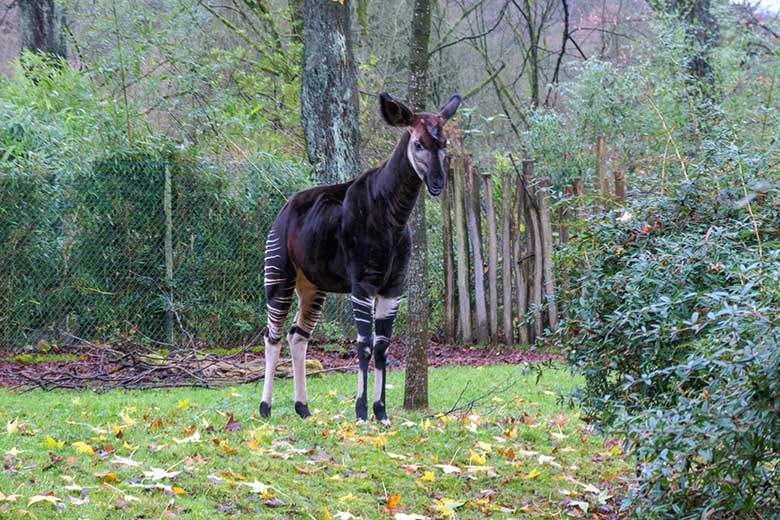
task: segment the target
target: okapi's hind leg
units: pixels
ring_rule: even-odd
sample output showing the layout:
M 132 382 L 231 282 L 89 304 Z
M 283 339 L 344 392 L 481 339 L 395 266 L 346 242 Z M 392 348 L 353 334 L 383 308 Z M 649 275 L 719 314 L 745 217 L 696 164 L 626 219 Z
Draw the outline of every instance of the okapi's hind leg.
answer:
M 272 229 L 266 242 L 264 284 L 267 306 L 268 321 L 267 322 L 268 330 L 265 337 L 265 374 L 262 401 L 260 407 L 260 415 L 268 418 L 271 414 L 272 394 L 275 370 L 281 351 L 281 342 L 284 326 L 292 301 L 292 297 L 295 286 L 295 274 L 287 259 L 286 249 L 282 240 L 276 231 Z
M 326 296 L 325 292 L 319 290 L 302 276 L 298 276 L 296 290 L 298 296 L 299 308 L 295 318 L 295 323 L 288 333 L 288 342 L 290 346 L 292 360 L 294 387 L 295 410 L 301 418 L 307 418 L 311 415 L 307 405 L 306 378 L 306 353 L 310 336 L 320 318 Z

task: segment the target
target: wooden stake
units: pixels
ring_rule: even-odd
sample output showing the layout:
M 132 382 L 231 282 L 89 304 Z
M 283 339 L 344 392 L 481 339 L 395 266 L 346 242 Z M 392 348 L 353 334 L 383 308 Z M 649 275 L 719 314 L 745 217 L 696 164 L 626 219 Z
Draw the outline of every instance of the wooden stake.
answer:
M 527 255 L 532 257 L 533 267 L 529 275 L 529 279 L 532 283 L 529 298 L 529 305 L 533 307 L 534 320 L 532 329 L 534 333 L 532 341 L 541 336 L 543 328 L 541 313 L 539 307 L 542 302 L 543 261 L 539 218 L 533 193 L 535 189 L 534 180 L 534 160 L 523 160 L 524 204 L 526 228 Z
M 558 318 L 557 302 L 555 296 L 555 287 L 553 253 L 553 242 L 551 218 L 550 195 L 550 177 L 543 177 L 539 181 L 536 193 L 539 218 L 539 223 L 541 247 L 541 252 L 543 267 L 544 296 L 546 300 L 548 312 L 548 321 L 550 329 L 554 330 L 557 328 Z
M 606 141 L 604 135 L 597 137 L 595 174 L 596 172 L 596 186 L 594 187 L 594 191 L 599 194 L 602 201 L 606 205 L 609 193 L 608 182 L 606 175 Z
M 466 159 L 466 187 L 465 191 L 466 199 L 466 224 L 472 251 L 474 282 L 475 311 L 477 339 L 481 343 L 486 343 L 489 338 L 487 312 L 485 300 L 484 266 L 481 248 L 481 239 L 477 222 L 479 215 L 475 213 L 475 205 L 474 200 L 478 195 L 475 184 L 475 178 L 470 158 Z
M 454 176 L 452 168 L 448 157 L 445 169 L 446 180 L 441 200 L 441 208 L 443 219 L 443 246 L 445 281 L 445 334 L 447 342 L 454 342 L 456 335 L 455 300 L 455 272 L 453 254 L 453 244 L 451 211 Z
M 488 172 L 481 175 L 485 185 L 486 199 L 488 239 L 488 276 L 489 298 L 489 321 L 491 338 L 493 342 L 497 342 L 498 332 L 498 302 L 497 259 L 498 255 L 497 236 L 495 220 L 495 208 L 493 198 L 493 191 L 491 174 Z
M 453 180 L 454 194 L 456 243 L 457 253 L 457 281 L 459 316 L 459 326 L 462 343 L 469 343 L 473 341 L 471 322 L 471 309 L 469 288 L 465 217 L 464 213 L 465 205 L 463 192 L 464 176 L 465 171 L 463 158 L 459 157 L 456 163 L 456 168 Z
M 512 199 L 511 182 L 511 174 L 505 171 L 502 177 L 502 288 L 503 310 L 503 332 L 505 344 L 510 345 L 514 343 L 512 317 L 512 282 L 511 284 L 512 271 L 511 224 L 511 203 Z
M 559 208 L 559 227 L 560 243 L 564 244 L 569 241 L 569 230 L 570 206 L 573 193 L 572 187 L 566 184 L 563 188 L 563 200 Z

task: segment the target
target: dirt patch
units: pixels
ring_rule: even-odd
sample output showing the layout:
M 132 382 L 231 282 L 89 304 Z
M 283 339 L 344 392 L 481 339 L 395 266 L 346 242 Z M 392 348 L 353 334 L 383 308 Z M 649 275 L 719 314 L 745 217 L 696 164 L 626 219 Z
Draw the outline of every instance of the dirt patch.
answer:
M 10 359 L 21 353 L 14 351 L 0 353 L 0 386 L 26 388 L 68 388 L 102 390 L 118 387 L 137 388 L 176 386 L 213 386 L 251 382 L 262 379 L 264 355 L 260 348 L 225 351 L 200 349 L 185 349 L 163 352 L 145 347 L 127 344 L 105 346 L 83 345 L 57 348 L 51 354 L 61 357 L 67 355 L 73 358 L 67 361 L 53 361 L 39 360 L 27 362 Z M 447 365 L 480 366 L 502 364 L 536 363 L 563 359 L 560 354 L 546 351 L 530 351 L 500 346 L 475 347 L 454 345 L 432 341 L 428 350 L 429 367 L 438 367 Z M 316 360 L 308 366 L 309 373 L 336 371 L 355 371 L 358 363 L 353 343 L 343 342 L 336 344 L 313 343 L 309 348 L 308 360 Z M 391 341 L 387 363 L 391 370 L 404 369 L 407 346 L 403 339 L 397 337 Z M 276 376 L 289 377 L 289 364 L 282 360 Z

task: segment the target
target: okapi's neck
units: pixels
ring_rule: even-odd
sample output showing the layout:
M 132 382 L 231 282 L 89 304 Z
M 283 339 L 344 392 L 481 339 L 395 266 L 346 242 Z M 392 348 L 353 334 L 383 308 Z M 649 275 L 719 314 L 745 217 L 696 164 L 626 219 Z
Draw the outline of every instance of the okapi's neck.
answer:
M 400 229 L 407 223 L 415 204 L 421 187 L 423 183 L 410 162 L 407 153 L 410 137 L 410 131 L 405 131 L 397 143 L 390 157 L 379 170 L 374 188 L 376 194 L 388 204 L 389 216 L 389 224 Z

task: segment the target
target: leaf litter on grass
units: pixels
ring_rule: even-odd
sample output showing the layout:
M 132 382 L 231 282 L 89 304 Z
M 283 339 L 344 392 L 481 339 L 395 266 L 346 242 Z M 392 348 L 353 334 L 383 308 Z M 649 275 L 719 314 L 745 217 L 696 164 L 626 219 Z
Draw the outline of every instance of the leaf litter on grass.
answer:
M 44 394 L 62 404 L 59 415 L 49 415 L 50 409 L 37 408 L 33 394 L 15 395 L 6 434 L 0 438 L 4 469 L 0 477 L 0 516 L 23 516 L 25 511 L 47 507 L 61 518 L 89 517 L 111 509 L 130 517 L 195 518 L 226 517 L 245 514 L 269 518 L 323 518 L 328 510 L 331 518 L 392 518 L 396 519 L 445 518 L 618 518 L 615 498 L 624 492 L 627 471 L 619 445 L 587 430 L 574 411 L 557 409 L 554 388 L 567 378 L 550 377 L 549 385 L 536 387 L 513 367 L 483 368 L 477 379 L 471 368 L 432 369 L 432 400 L 446 410 L 456 394 L 445 386 L 470 383 L 476 396 L 490 387 L 479 388 L 475 380 L 519 377 L 522 382 L 472 408 L 429 416 L 397 410 L 390 428 L 372 422 L 357 426 L 351 418 L 352 401 L 344 399 L 353 377 L 335 375 L 309 382 L 313 417 L 304 422 L 283 408 L 268 422 L 255 413 L 255 392 L 235 389 L 156 392 L 118 392 L 95 396 L 82 395 L 75 404 L 70 393 Z M 391 397 L 397 401 L 402 387 L 402 374 L 390 373 Z

